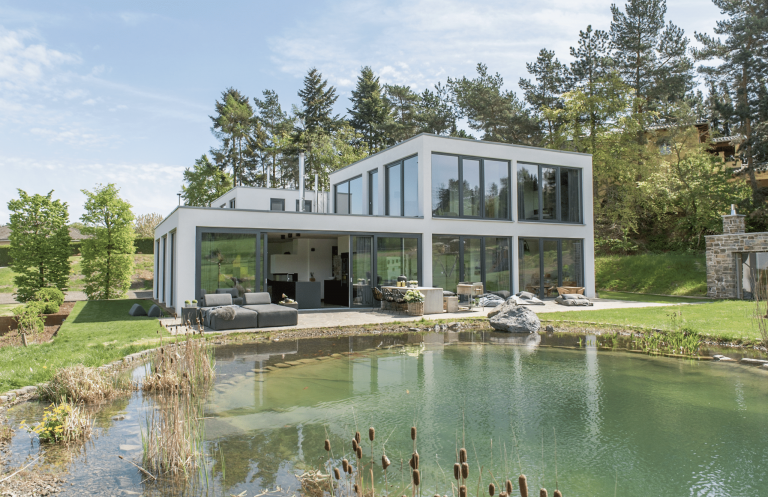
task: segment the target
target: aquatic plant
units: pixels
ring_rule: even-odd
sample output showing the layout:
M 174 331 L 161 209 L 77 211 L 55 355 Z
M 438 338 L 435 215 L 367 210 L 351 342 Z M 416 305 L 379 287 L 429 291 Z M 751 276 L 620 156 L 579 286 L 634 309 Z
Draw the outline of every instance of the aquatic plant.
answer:
M 214 380 L 215 372 L 215 365 L 212 346 L 203 339 L 191 339 L 188 335 L 185 341 L 177 344 L 159 348 L 151 357 L 147 367 L 148 371 L 142 383 L 142 389 L 146 392 L 185 392 L 194 394 L 198 392 L 207 393 Z
M 26 426 L 25 420 L 21 422 L 22 427 L 37 436 L 42 443 L 55 443 L 62 442 L 66 443 L 88 439 L 92 433 L 93 420 L 83 409 L 66 402 L 52 404 L 44 410 L 42 420 L 33 428 Z
M 68 401 L 76 404 L 104 402 L 132 392 L 135 387 L 128 371 L 110 372 L 80 364 L 58 370 L 48 384 L 40 387 L 39 394 L 42 399 L 56 403 L 60 403 Z

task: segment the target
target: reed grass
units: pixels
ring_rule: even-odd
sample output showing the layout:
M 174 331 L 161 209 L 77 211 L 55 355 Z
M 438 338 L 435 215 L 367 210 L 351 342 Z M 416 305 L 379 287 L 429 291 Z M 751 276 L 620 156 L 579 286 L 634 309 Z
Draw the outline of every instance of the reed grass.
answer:
M 209 343 L 201 339 L 191 339 L 188 335 L 186 340 L 177 344 L 159 348 L 151 356 L 148 366 L 148 371 L 142 383 L 143 392 L 173 393 L 207 393 L 214 380 L 215 372 L 212 347 Z
M 132 392 L 135 386 L 132 382 L 128 371 L 110 372 L 92 367 L 87 367 L 83 364 L 59 369 L 48 383 L 40 388 L 39 393 L 41 399 L 56 403 L 69 402 L 76 404 L 84 403 L 89 404 L 108 401 Z

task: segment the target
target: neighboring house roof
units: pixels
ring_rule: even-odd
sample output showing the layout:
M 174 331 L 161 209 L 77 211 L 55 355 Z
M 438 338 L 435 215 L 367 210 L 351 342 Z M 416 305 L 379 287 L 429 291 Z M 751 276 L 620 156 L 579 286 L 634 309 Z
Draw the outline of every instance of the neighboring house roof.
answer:
M 69 227 L 69 233 L 72 240 L 81 240 L 85 239 L 90 238 L 90 235 L 86 235 L 82 234 L 78 228 L 73 227 Z M 10 235 L 11 231 L 9 226 L 0 226 L 0 242 L 8 242 L 10 239 Z

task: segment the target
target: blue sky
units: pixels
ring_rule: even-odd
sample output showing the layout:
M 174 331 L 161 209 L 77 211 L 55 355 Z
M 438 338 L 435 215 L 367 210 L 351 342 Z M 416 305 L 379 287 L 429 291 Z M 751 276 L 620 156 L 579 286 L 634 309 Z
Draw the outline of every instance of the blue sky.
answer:
M 130 1 L 0 1 L 0 224 L 8 221 L 7 201 L 16 196 L 16 187 L 35 194 L 55 190 L 54 196 L 69 203 L 72 222 L 82 214 L 83 189 L 91 189 L 98 183 L 116 183 L 137 214 L 156 212 L 166 215 L 176 206 L 182 171 L 215 144 L 208 117 L 220 92 L 231 85 L 252 98 L 268 88 L 277 91 L 285 109 L 299 102 L 296 93 L 308 68 L 315 65 L 340 92 L 337 112 L 344 113 L 360 66 L 371 65 L 383 82 L 412 85 L 417 91 L 453 76 L 472 75 L 477 62 L 487 63 L 491 71 L 501 73 L 507 85 L 516 92 L 518 78 L 527 76 L 524 63 L 533 61 L 541 48 L 554 49 L 561 60 L 568 61 L 568 47 L 576 43 L 578 31 L 591 23 L 595 29 L 609 29 L 610 0 L 489 0 L 482 2 L 457 0 L 254 2 Z M 691 39 L 694 31 L 711 32 L 720 12 L 708 0 L 668 0 L 668 18 L 683 28 Z

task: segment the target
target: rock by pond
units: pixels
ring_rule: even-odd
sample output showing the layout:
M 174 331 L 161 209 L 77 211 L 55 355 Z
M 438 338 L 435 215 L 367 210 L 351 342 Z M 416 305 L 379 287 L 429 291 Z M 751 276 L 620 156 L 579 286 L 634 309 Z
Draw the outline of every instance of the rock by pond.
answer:
M 535 312 L 524 306 L 517 305 L 510 301 L 508 301 L 503 304 L 489 313 L 489 323 L 495 330 L 514 333 L 536 333 L 541 327 L 541 323 Z

